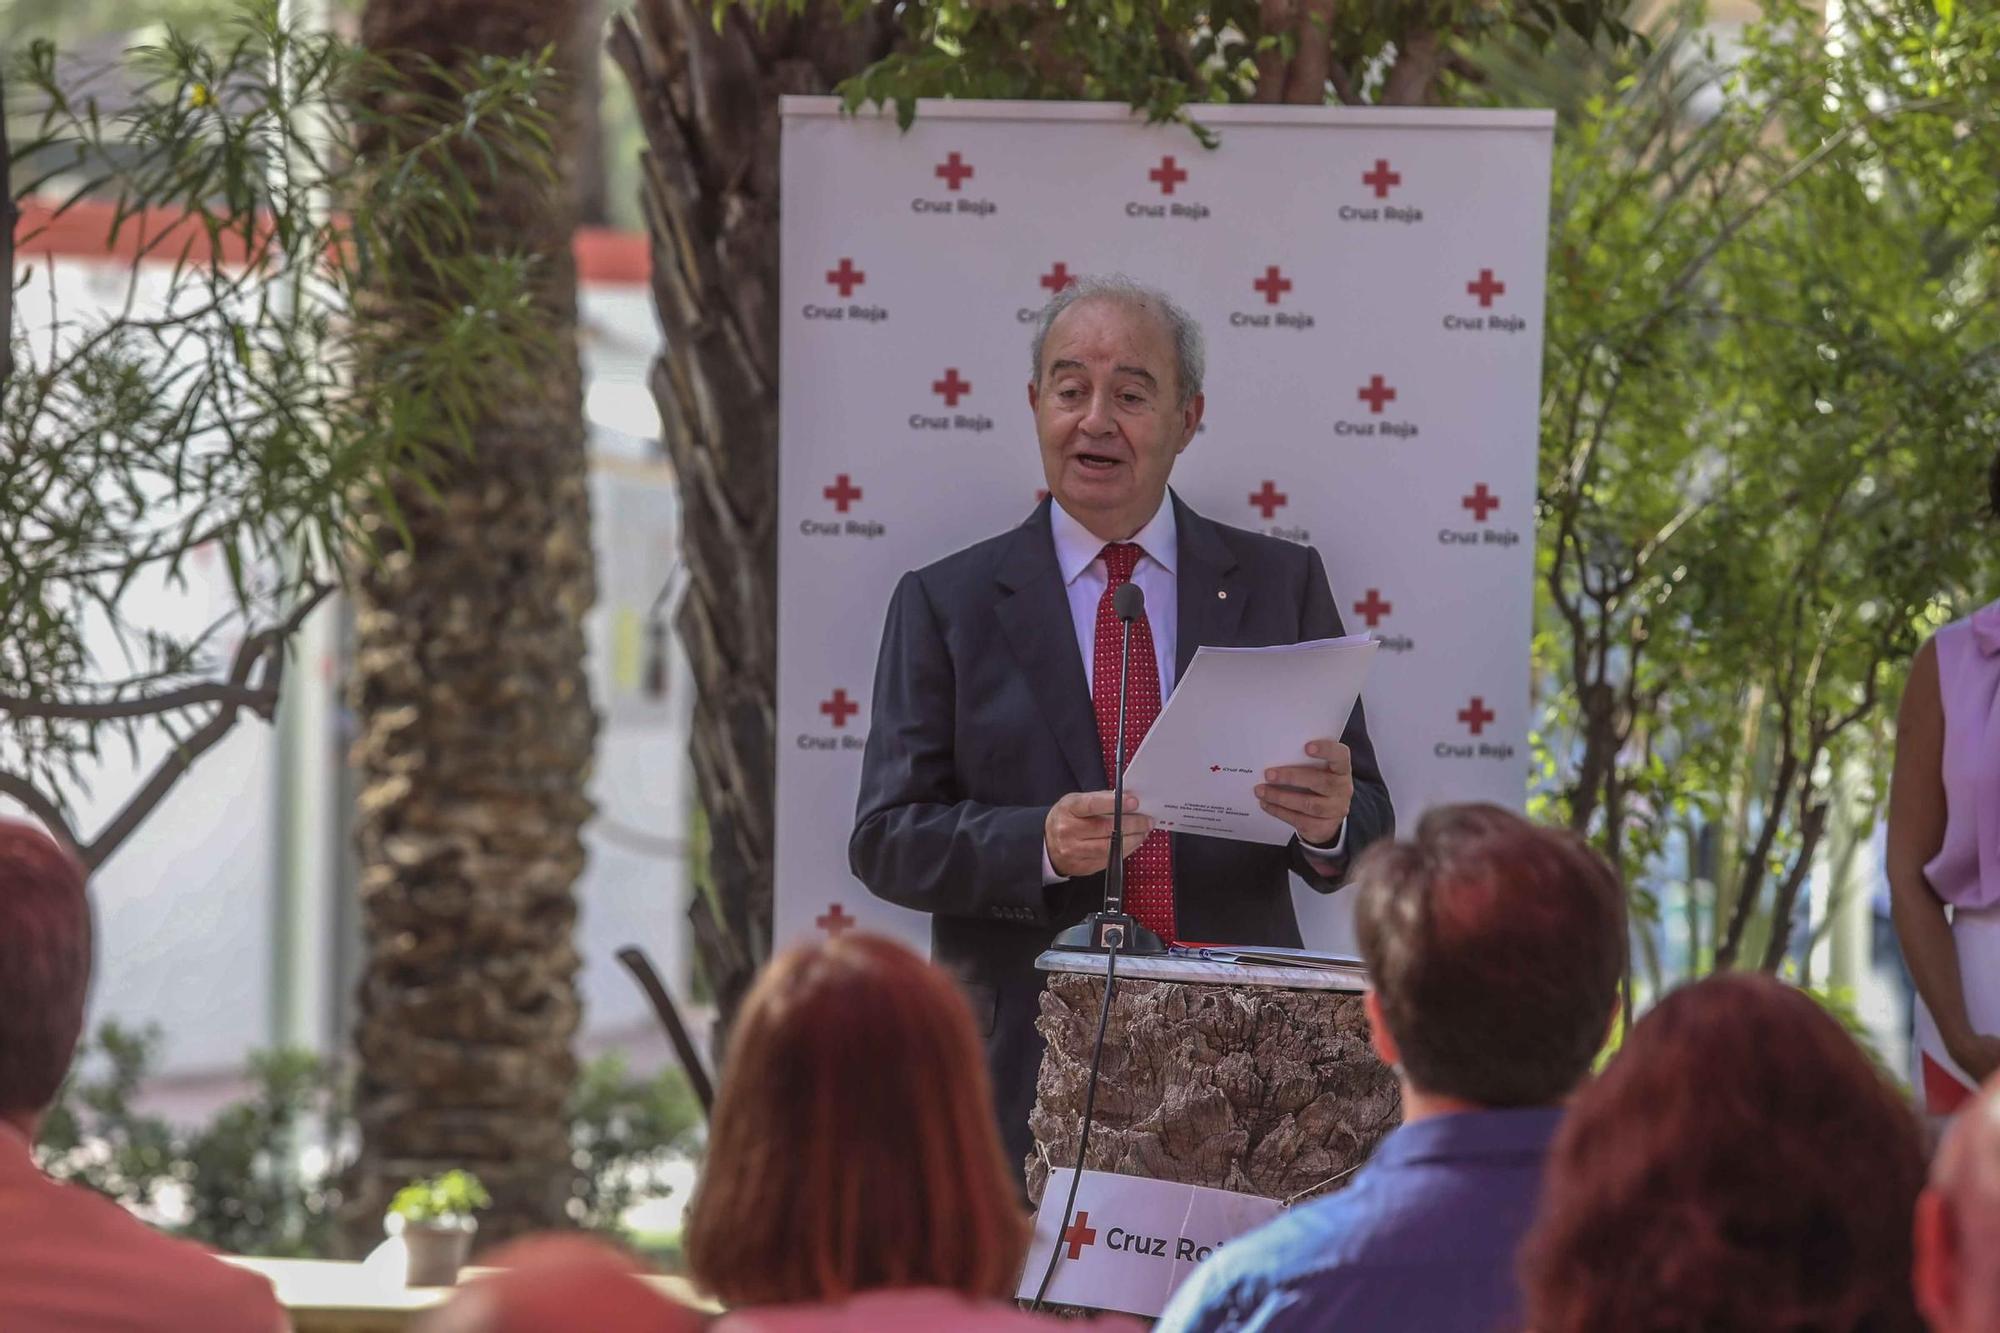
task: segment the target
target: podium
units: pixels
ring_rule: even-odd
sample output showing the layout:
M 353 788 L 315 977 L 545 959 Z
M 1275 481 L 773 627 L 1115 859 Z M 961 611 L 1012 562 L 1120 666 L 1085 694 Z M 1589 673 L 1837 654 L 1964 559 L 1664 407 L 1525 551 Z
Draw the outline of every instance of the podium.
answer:
M 1181 957 L 1120 957 L 1096 1093 L 1087 1168 L 1292 1201 L 1337 1188 L 1402 1118 L 1396 1074 L 1372 1052 L 1357 975 L 1309 968 L 1226 964 Z M 1090 1060 L 1103 998 L 1105 962 L 1103 955 L 1049 951 L 1036 961 L 1047 976 L 1037 1026 L 1047 1042 L 1029 1125 L 1035 1141 L 1026 1173 L 1029 1196 L 1039 1206 L 1051 1169 L 1074 1166 Z

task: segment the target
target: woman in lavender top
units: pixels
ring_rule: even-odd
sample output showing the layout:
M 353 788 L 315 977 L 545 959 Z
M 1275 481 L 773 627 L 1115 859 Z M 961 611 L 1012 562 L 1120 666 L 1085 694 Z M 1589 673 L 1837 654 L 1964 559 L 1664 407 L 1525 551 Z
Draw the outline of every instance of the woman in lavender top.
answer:
M 1887 861 L 1894 925 L 1922 1006 L 1918 1015 L 1918 1084 L 1931 1114 L 1949 1114 L 2000 1067 L 2000 600 L 1942 628 L 1918 650 L 1902 700 L 1889 811 Z M 2000 457 L 1995 458 L 1988 477 L 1992 513 L 2000 518 Z

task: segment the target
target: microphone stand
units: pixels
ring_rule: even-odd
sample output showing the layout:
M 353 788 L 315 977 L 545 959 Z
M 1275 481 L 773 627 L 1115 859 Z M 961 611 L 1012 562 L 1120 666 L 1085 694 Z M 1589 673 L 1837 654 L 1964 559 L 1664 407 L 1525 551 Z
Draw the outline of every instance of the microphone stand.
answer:
M 1134 622 L 1144 614 L 1144 592 L 1134 583 L 1126 582 L 1114 594 L 1114 605 L 1122 623 L 1117 718 L 1114 752 L 1112 830 L 1109 861 L 1105 873 L 1105 895 L 1102 909 L 1085 917 L 1083 921 L 1059 933 L 1051 947 L 1056 950 L 1099 953 L 1115 952 L 1130 956 L 1164 955 L 1168 950 L 1161 938 L 1123 910 L 1123 812 L 1126 715 L 1131 639 Z

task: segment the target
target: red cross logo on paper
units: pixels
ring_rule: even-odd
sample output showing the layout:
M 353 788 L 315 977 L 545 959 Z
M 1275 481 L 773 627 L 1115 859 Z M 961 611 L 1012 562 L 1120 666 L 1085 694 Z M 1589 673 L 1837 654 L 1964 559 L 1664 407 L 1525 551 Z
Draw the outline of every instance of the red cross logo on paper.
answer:
M 1372 629 L 1378 625 L 1379 621 L 1393 610 L 1393 604 L 1381 598 L 1379 590 L 1371 587 L 1362 601 L 1353 604 L 1353 608 L 1365 621 L 1368 627 Z
M 1481 735 L 1486 725 L 1494 721 L 1498 714 L 1485 706 L 1482 696 L 1473 696 L 1469 702 L 1468 706 L 1457 713 L 1458 720 L 1465 725 L 1473 736 Z
M 833 726 L 838 729 L 844 729 L 849 719 L 860 711 L 860 706 L 846 695 L 844 688 L 836 688 L 828 699 L 821 701 L 818 707 L 820 712 L 830 718 Z
M 948 407 L 956 407 L 960 397 L 969 393 L 973 384 L 960 378 L 956 367 L 947 369 L 942 378 L 933 382 L 931 387 L 933 392 L 943 397 Z
M 1260 491 L 1251 493 L 1248 498 L 1249 503 L 1260 510 L 1265 520 L 1269 522 L 1277 509 L 1288 503 L 1288 495 L 1277 490 L 1273 481 L 1267 479 L 1263 483 Z
M 1162 194 L 1168 196 L 1174 195 L 1175 185 L 1188 179 L 1187 170 L 1179 168 L 1173 155 L 1165 155 L 1161 160 L 1160 164 L 1148 173 L 1149 179 L 1159 184 Z
M 1278 265 L 1267 266 L 1266 274 L 1252 284 L 1253 288 L 1264 295 L 1268 304 L 1278 304 L 1282 295 L 1291 290 L 1294 284 L 1291 280 L 1282 276 Z
M 1378 415 L 1382 413 L 1385 403 L 1397 399 L 1397 391 L 1386 383 L 1381 375 L 1377 374 L 1372 376 L 1370 383 L 1359 389 L 1357 397 L 1368 404 L 1372 414 Z
M 1058 1244 L 1069 1246 L 1068 1258 L 1072 1261 L 1079 1260 L 1083 1248 L 1094 1243 L 1098 1232 L 1088 1225 L 1088 1211 L 1083 1211 L 1076 1214 L 1070 1226 L 1061 1233 Z
M 1057 261 L 1049 272 L 1039 279 L 1040 285 L 1052 293 L 1058 292 L 1075 281 L 1075 276 L 1068 271 L 1065 262 Z
M 834 937 L 856 925 L 856 919 L 844 911 L 840 902 L 831 903 L 827 912 L 814 920 L 819 929 L 830 937 Z
M 843 298 L 851 297 L 854 289 L 864 284 L 866 279 L 866 272 L 854 268 L 851 258 L 843 257 L 837 267 L 826 272 L 825 276 L 828 283 L 837 287 Z
M 863 489 L 852 484 L 848 474 L 838 474 L 834 484 L 823 488 L 823 497 L 834 504 L 837 512 L 843 514 L 847 513 L 851 505 L 863 497 Z
M 1507 290 L 1504 282 L 1496 280 L 1492 269 L 1481 269 L 1478 280 L 1466 283 L 1467 293 L 1477 297 L 1481 308 L 1490 308 L 1495 297 L 1504 294 Z
M 936 166 L 933 174 L 946 181 L 948 190 L 955 192 L 959 191 L 964 180 L 971 178 L 974 174 L 974 168 L 970 164 L 964 163 L 959 152 L 954 150 L 948 154 L 946 161 Z
M 1476 485 L 1473 491 L 1461 499 L 1462 506 L 1473 513 L 1476 522 L 1485 523 L 1491 512 L 1501 507 L 1501 500 L 1490 492 L 1486 484 L 1482 482 Z
M 1372 170 L 1362 176 L 1362 182 L 1372 188 L 1377 199 L 1383 199 L 1387 197 L 1391 188 L 1401 183 L 1402 177 L 1391 169 L 1386 159 L 1377 159 Z

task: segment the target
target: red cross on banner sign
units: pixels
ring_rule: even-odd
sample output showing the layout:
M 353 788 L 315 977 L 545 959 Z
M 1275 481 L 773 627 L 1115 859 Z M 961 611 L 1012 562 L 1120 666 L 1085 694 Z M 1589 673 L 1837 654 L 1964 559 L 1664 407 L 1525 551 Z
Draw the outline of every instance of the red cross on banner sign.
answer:
M 1375 198 L 1380 199 L 1386 198 L 1393 187 L 1401 183 L 1402 177 L 1391 169 L 1387 159 L 1377 159 L 1372 170 L 1362 176 L 1362 181 L 1372 189 Z
M 1245 1194 L 1091 1170 L 1084 1172 L 1067 1225 L 1062 1225 L 1072 1170 L 1051 1170 L 1017 1296 L 1032 1300 L 1054 1249 L 1060 1254 L 1047 1296 L 1052 1303 L 1156 1317 L 1191 1270 L 1230 1240 L 1276 1216 L 1281 1209 L 1275 1201 Z
M 957 368 L 947 368 L 941 379 L 932 382 L 932 391 L 943 398 L 947 406 L 956 407 L 961 397 L 970 392 L 972 384 L 960 378 Z
M 944 162 L 936 166 L 934 174 L 946 182 L 948 190 L 955 192 L 959 190 L 964 181 L 973 177 L 975 173 L 972 166 L 963 162 L 958 151 L 952 151 Z
M 746 505 L 761 422 L 703 400 L 669 428 L 713 440 L 715 469 L 678 478 L 689 532 L 757 522 L 777 565 L 777 606 L 759 608 L 724 569 L 704 573 L 706 616 L 775 625 L 773 744 L 773 946 L 827 938 L 818 921 L 835 901 L 856 930 L 883 931 L 928 950 L 933 918 L 875 895 L 849 865 L 864 767 L 914 725 L 940 741 L 939 772 L 959 773 L 1022 753 L 1068 772 L 1102 737 L 1058 738 L 1040 708 L 1057 686 L 1006 664 L 1006 744 L 967 752 L 964 718 L 879 717 L 875 704 L 883 655 L 891 603 L 906 576 L 935 596 L 934 568 L 970 547 L 1020 532 L 1043 502 L 1065 509 L 1064 482 L 1051 495 L 1028 399 L 1040 312 L 1081 278 L 1121 275 L 1160 289 L 1197 322 L 1206 351 L 1201 428 L 1171 467 L 1173 493 L 1227 542 L 1309 548 L 1326 582 L 1309 603 L 1377 643 L 1364 691 L 1368 728 L 1403 827 L 1446 800 L 1525 805 L 1533 695 L 1529 667 L 1553 116 L 1541 111 L 1196 104 L 1187 115 L 1217 136 L 1211 149 L 1181 124 L 1148 125 L 1122 104 L 920 100 L 906 129 L 889 114 L 842 115 L 837 99 L 784 97 L 776 215 L 781 266 L 773 347 L 741 361 L 733 323 L 719 320 L 688 345 L 776 376 L 778 507 L 772 520 Z M 1215 647 L 1270 646 L 1272 588 L 1255 580 L 1191 587 L 1175 575 L 1177 661 L 1162 657 L 1167 708 L 1202 635 Z M 1296 892 L 1292 897 L 1307 947 L 1347 947 L 1351 896 Z M 966 608 L 911 598 L 897 600 L 898 634 L 959 649 Z M 1014 626 L 1047 645 L 1070 635 L 1092 675 L 1095 624 L 1075 625 Z M 1114 1219 L 1090 1206 L 1082 1264 L 1101 1254 Z M 954 657 L 935 693 L 965 711 L 965 661 Z M 1172 350 L 1155 376 L 1171 404 Z
M 1272 518 L 1278 508 L 1283 507 L 1288 501 L 1288 497 L 1277 489 L 1273 481 L 1266 479 L 1259 491 L 1252 493 L 1249 497 L 1249 503 L 1256 508 L 1267 521 Z
M 843 257 L 838 265 L 826 274 L 826 281 L 838 289 L 842 297 L 852 296 L 854 290 L 865 282 L 866 274 L 857 269 L 850 258 Z

